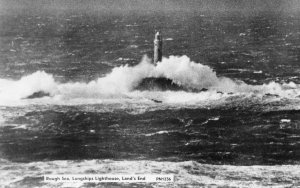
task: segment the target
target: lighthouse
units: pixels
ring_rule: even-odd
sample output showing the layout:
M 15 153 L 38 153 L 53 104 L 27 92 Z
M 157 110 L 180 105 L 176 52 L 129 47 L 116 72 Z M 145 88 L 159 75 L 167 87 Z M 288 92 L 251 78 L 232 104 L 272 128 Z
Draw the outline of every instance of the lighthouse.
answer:
M 153 61 L 155 65 L 156 63 L 161 61 L 162 59 L 162 38 L 159 31 L 157 31 L 155 35 L 154 42 L 154 56 Z

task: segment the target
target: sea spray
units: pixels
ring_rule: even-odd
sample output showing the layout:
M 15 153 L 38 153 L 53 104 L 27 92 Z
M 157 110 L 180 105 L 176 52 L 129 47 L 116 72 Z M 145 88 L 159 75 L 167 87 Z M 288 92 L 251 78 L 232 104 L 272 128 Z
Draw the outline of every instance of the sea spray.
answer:
M 194 102 L 206 100 L 215 100 L 224 97 L 228 97 L 228 94 L 243 95 L 250 95 L 262 96 L 268 94 L 283 97 L 296 98 L 300 93 L 300 86 L 294 83 L 287 83 L 281 84 L 272 82 L 261 85 L 249 85 L 239 80 L 234 80 L 224 77 L 218 77 L 216 73 L 208 66 L 193 62 L 186 56 L 172 56 L 165 58 L 156 65 L 152 64 L 150 60 L 145 56 L 140 63 L 134 66 L 125 65 L 113 68 L 110 73 L 93 81 L 87 83 L 81 82 L 76 82 L 60 83 L 54 80 L 54 76 L 43 71 L 38 71 L 30 75 L 25 76 L 16 81 L 3 79 L 0 79 L 0 105 L 5 105 L 12 101 L 29 100 L 33 94 L 41 92 L 46 94 L 41 96 L 49 97 L 48 102 L 54 99 L 58 103 L 66 101 L 79 100 L 83 103 L 94 98 L 98 103 L 100 99 L 147 99 L 151 99 L 159 97 L 159 101 L 165 102 L 176 103 Z M 190 88 L 199 90 L 199 92 L 191 92 L 187 90 L 177 91 L 138 91 L 134 89 L 145 79 L 150 77 L 171 79 L 173 82 L 184 88 Z

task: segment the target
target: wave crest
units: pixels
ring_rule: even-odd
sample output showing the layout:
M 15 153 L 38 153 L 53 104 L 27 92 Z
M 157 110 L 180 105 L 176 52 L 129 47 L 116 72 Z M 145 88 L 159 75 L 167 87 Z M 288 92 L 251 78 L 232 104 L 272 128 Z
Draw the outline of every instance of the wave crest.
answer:
M 19 80 L 15 81 L 3 79 L 0 79 L 0 104 L 5 104 L 9 101 L 14 101 L 33 97 L 29 96 L 39 96 L 59 100 L 88 99 L 97 99 L 134 98 L 153 98 L 160 94 L 165 95 L 159 100 L 170 102 L 181 96 L 180 102 L 185 102 L 191 99 L 194 101 L 208 99 L 212 95 L 212 99 L 216 99 L 216 92 L 219 96 L 223 94 L 233 93 L 237 94 L 266 95 L 264 94 L 277 95 L 283 97 L 299 97 L 300 86 L 292 82 L 291 83 L 281 84 L 273 82 L 262 85 L 249 85 L 241 81 L 223 77 L 218 77 L 214 71 L 208 66 L 193 62 L 186 56 L 172 56 L 165 58 L 156 65 L 152 64 L 150 60 L 145 56 L 141 62 L 135 66 L 130 66 L 126 65 L 113 68 L 111 72 L 104 76 L 88 83 L 79 82 L 61 83 L 55 81 L 53 75 L 40 71 L 34 73 L 23 77 Z M 150 78 L 159 79 L 163 79 L 162 83 L 157 82 L 162 88 L 145 87 L 141 91 L 137 91 L 145 80 Z M 164 90 L 173 90 L 172 92 Z

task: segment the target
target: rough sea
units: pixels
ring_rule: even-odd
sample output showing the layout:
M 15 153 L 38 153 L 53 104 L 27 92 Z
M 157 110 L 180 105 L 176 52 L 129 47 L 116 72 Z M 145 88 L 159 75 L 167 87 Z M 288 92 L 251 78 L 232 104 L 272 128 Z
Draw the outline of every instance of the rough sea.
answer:
M 165 12 L 90 13 L 78 11 L 50 12 L 21 11 L 12 13 L 8 12 L 0 13 L 0 187 L 168 187 L 300 187 L 300 13 L 269 12 L 243 13 L 236 12 L 224 13 L 173 11 Z M 171 183 L 125 183 L 51 184 L 43 181 L 43 174 L 71 174 L 174 174 L 176 180 Z M 160 30 L 163 37 L 163 60 L 155 65 L 152 63 L 154 30 Z

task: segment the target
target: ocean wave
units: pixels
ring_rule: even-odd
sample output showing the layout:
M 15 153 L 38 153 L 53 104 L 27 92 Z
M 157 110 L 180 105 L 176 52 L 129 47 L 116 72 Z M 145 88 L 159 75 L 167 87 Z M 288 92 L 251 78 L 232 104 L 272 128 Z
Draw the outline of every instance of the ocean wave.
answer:
M 300 86 L 292 82 L 281 84 L 272 82 L 261 85 L 249 85 L 239 80 L 234 80 L 224 77 L 218 77 L 216 73 L 208 66 L 193 62 L 186 56 L 171 56 L 168 58 L 163 58 L 163 60 L 155 65 L 146 57 L 136 66 L 132 66 L 126 65 L 113 68 L 111 72 L 106 75 L 88 83 L 80 82 L 59 83 L 54 78 L 54 76 L 43 71 L 38 71 L 30 75 L 24 76 L 19 80 L 15 80 L 0 79 L 0 105 L 32 103 L 32 100 L 36 98 L 45 98 L 42 100 L 38 100 L 38 103 L 56 103 L 61 104 L 70 102 L 72 104 L 81 101 L 78 103 L 101 103 L 105 100 L 128 100 L 141 102 L 146 100 L 150 101 L 168 103 L 196 103 L 200 101 L 211 100 L 216 100 L 234 95 L 256 96 L 260 97 L 265 95 L 270 96 L 275 96 L 283 98 L 299 98 L 300 92 Z M 153 78 L 149 85 L 140 90 L 143 80 Z
M 175 177 L 175 181 L 171 183 L 161 183 L 149 184 L 149 187 L 160 187 L 165 186 L 170 187 L 209 187 L 213 186 L 230 187 L 294 187 L 299 186 L 300 178 L 299 179 L 300 165 L 254 166 L 215 165 L 203 164 L 193 161 L 176 162 L 143 160 L 118 161 L 110 160 L 88 160 L 76 161 L 68 160 L 41 162 L 19 163 L 14 163 L 4 160 L 0 160 L 0 180 L 2 186 L 13 187 L 63 187 L 67 186 L 72 187 L 96 187 L 102 184 L 75 184 L 57 183 L 53 184 L 43 182 L 43 174 L 58 174 L 132 174 L 173 174 Z M 142 187 L 146 184 L 138 184 L 134 185 L 138 187 Z M 122 183 L 124 186 L 126 183 Z
M 152 136 L 156 135 L 167 134 L 172 133 L 177 131 L 170 131 L 162 130 L 164 131 L 160 131 L 153 133 L 145 134 L 145 136 Z

